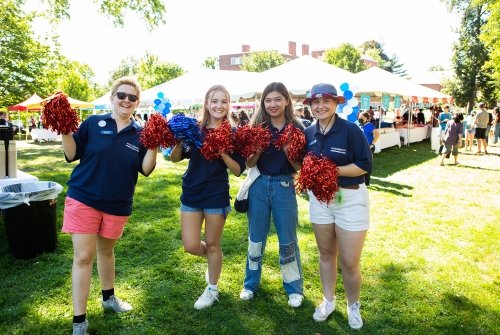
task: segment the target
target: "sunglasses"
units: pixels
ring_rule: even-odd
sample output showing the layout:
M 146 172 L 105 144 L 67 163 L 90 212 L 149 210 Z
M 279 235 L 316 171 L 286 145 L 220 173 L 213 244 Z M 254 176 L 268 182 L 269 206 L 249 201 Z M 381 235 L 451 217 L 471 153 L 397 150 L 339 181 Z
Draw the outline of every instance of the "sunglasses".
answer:
M 128 94 L 124 92 L 116 92 L 115 94 L 118 99 L 121 100 L 125 100 L 126 97 L 128 97 L 128 100 L 131 102 L 136 102 L 138 99 L 138 95 Z

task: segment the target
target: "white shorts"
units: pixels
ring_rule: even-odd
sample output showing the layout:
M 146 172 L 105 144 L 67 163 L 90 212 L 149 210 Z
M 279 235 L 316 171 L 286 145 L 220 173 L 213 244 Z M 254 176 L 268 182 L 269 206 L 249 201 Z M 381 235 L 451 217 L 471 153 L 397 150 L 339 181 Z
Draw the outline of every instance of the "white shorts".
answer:
M 328 206 L 326 203 L 318 201 L 311 191 L 308 192 L 309 198 L 309 211 L 310 221 L 315 224 L 335 224 L 341 228 L 348 231 L 363 231 L 368 230 L 370 225 L 369 212 L 369 195 L 365 183 L 359 185 L 359 189 L 341 189 L 343 199 L 341 204 L 334 198 Z

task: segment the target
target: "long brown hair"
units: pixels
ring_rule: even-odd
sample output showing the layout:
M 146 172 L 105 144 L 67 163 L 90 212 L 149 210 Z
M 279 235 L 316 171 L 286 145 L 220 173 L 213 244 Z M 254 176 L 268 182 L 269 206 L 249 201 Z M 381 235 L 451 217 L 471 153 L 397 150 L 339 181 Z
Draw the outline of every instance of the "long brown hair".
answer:
M 262 95 L 258 110 L 254 114 L 250 122 L 250 126 L 262 125 L 269 126 L 271 122 L 269 114 L 266 112 L 265 103 L 265 99 L 268 94 L 275 91 L 279 93 L 284 96 L 288 103 L 285 109 L 285 118 L 286 124 L 293 123 L 297 126 L 302 129 L 303 127 L 300 121 L 294 113 L 292 100 L 288 91 L 284 84 L 280 82 L 272 82 L 266 86 L 262 94 Z

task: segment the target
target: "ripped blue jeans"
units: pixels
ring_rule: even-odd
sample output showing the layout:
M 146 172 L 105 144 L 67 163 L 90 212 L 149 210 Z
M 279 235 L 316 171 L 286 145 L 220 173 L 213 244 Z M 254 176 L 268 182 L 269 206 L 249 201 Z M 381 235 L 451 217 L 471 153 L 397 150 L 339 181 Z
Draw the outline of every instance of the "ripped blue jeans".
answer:
M 283 286 L 287 295 L 294 293 L 303 294 L 303 281 L 299 250 L 296 230 L 298 222 L 298 213 L 297 202 L 292 177 L 287 175 L 274 176 L 260 175 L 249 188 L 249 208 L 247 213 L 249 224 L 249 241 L 244 284 L 244 288 L 256 292 L 260 284 L 262 269 L 262 258 L 264 254 L 267 238 L 270 228 L 271 214 L 279 242 L 279 262 L 282 274 Z

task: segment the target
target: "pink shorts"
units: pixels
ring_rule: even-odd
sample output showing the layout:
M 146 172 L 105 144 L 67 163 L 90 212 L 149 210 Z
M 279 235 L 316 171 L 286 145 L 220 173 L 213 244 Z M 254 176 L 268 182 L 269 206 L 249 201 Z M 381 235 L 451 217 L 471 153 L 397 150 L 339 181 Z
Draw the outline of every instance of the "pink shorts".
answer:
M 125 226 L 128 220 L 129 216 L 118 216 L 105 213 L 88 206 L 76 200 L 66 196 L 65 202 L 64 215 L 62 231 L 66 233 L 89 234 L 96 234 L 109 239 L 117 239 L 121 237 Z

